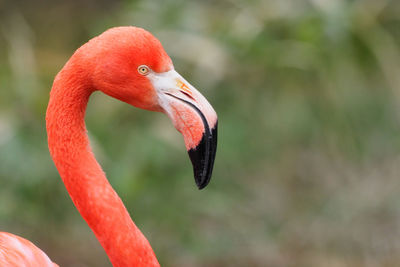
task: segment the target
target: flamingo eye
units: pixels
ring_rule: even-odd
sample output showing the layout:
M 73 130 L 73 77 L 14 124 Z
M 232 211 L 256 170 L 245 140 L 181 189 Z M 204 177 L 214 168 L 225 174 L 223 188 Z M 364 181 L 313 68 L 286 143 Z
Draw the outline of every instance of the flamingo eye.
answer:
M 146 75 L 148 74 L 150 70 L 148 69 L 150 68 L 145 65 L 140 65 L 138 68 L 138 72 L 142 75 Z

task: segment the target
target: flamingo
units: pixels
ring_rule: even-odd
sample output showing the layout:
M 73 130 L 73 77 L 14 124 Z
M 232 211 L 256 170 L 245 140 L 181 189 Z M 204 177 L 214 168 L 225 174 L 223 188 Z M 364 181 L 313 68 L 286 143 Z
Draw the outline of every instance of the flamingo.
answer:
M 107 254 L 113 266 L 121 267 L 130 266 L 160 266 L 148 241 L 134 223 L 120 198 L 110 185 L 91 149 L 84 120 L 85 112 L 90 95 L 95 91 L 99 91 L 138 108 L 165 113 L 172 121 L 176 129 L 181 132 L 193 167 L 195 182 L 200 190 L 209 183 L 213 168 L 217 143 L 217 116 L 213 108 L 204 97 L 175 70 L 171 60 L 158 40 L 151 33 L 141 28 L 128 26 L 112 28 L 87 42 L 75 52 L 55 78 L 51 91 L 46 117 L 46 123 L 49 150 L 56 167 L 74 204 L 95 235 Z M 0 233 L 0 267 L 17 266 L 28 266 L 32 267 L 57 266 L 38 248 L 26 239 L 7 233 Z

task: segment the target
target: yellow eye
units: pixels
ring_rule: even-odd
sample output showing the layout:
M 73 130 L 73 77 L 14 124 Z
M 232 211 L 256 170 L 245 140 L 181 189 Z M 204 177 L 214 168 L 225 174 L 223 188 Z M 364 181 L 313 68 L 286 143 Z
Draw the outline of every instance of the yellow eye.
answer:
M 138 67 L 138 72 L 143 75 L 147 75 L 149 73 L 149 69 L 146 65 L 142 65 Z

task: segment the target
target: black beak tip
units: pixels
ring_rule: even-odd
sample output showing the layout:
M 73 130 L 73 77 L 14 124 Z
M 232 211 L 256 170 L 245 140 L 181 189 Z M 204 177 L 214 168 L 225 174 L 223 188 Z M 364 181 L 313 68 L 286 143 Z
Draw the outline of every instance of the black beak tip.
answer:
M 189 149 L 188 153 L 192 163 L 193 167 L 195 181 L 198 188 L 200 190 L 206 187 L 209 183 L 211 179 L 214 163 L 216 153 L 217 143 L 217 122 L 210 132 L 207 128 L 201 140 L 198 145 L 193 149 Z
M 195 181 L 197 186 L 199 190 L 201 190 L 207 186 L 211 179 L 211 175 L 210 177 L 201 177 L 197 176 L 197 178 L 195 175 Z

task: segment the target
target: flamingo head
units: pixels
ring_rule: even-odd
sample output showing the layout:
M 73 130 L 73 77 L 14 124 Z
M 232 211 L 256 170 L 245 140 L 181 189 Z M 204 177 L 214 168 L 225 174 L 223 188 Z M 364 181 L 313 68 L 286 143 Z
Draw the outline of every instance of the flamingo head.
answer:
M 80 54 L 80 58 L 85 58 L 85 69 L 89 67 L 91 71 L 90 76 L 91 86 L 97 90 L 134 106 L 144 109 L 163 112 L 171 119 L 176 129 L 183 134 L 185 144 L 193 166 L 195 182 L 200 190 L 209 183 L 213 168 L 217 143 L 217 114 L 202 94 L 198 91 L 181 76 L 175 70 L 171 60 L 158 40 L 149 32 L 137 27 L 120 27 L 113 28 L 94 38 L 78 50 L 77 54 Z

